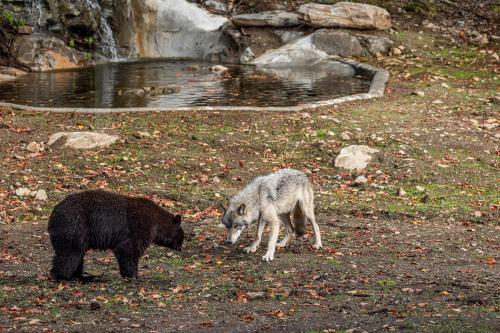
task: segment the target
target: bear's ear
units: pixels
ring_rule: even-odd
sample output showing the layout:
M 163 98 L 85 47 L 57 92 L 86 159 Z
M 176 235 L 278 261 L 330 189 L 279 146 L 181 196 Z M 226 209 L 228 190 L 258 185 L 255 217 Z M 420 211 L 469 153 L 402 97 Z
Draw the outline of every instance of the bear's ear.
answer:
M 180 224 L 181 222 L 181 215 L 175 215 L 174 218 L 173 222 L 175 223 L 173 224 Z
M 246 211 L 246 206 L 245 204 L 241 204 L 239 207 L 237 213 L 238 211 L 238 214 L 242 216 L 243 215 L 245 215 Z

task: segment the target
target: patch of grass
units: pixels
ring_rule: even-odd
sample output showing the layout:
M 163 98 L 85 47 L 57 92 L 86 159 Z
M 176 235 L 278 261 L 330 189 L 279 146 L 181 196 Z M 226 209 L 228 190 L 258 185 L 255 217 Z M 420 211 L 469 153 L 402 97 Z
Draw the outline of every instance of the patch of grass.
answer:
M 397 281 L 388 279 L 385 279 L 377 281 L 377 285 L 385 289 L 389 289 L 393 288 L 397 286 Z
M 341 265 L 340 260 L 339 262 L 336 258 L 328 257 L 330 258 L 326 258 L 326 263 L 327 263 L 332 266 L 335 266 L 336 267 Z

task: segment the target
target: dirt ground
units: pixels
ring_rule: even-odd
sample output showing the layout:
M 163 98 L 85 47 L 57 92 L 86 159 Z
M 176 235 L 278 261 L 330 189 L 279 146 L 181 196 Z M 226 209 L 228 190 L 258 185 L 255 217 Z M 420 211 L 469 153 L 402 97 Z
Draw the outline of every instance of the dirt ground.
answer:
M 206 332 L 356 332 L 371 331 L 458 332 L 497 332 L 500 325 L 500 291 L 498 262 L 500 258 L 499 131 L 498 81 L 499 67 L 494 57 L 499 47 L 459 45 L 432 31 L 400 31 L 393 36 L 404 48 L 402 55 L 363 60 L 392 71 L 385 98 L 351 103 L 305 113 L 167 113 L 91 115 L 39 113 L 0 108 L 0 331 L 25 332 L 201 331 Z M 181 253 L 152 246 L 140 263 L 140 278 L 136 281 L 121 280 L 111 253 L 87 253 L 85 271 L 100 277 L 94 283 L 53 283 L 48 277 L 52 252 L 46 229 L 47 219 L 54 205 L 70 192 L 98 187 L 128 194 L 146 196 L 183 215 L 188 238 Z M 292 167 L 307 172 L 315 185 L 316 211 L 324 241 L 324 250 L 313 250 L 311 232 L 306 240 L 293 239 L 290 246 L 278 252 L 273 263 L 261 262 L 266 243 L 254 254 L 245 254 L 240 250 L 253 239 L 255 229 L 248 231 L 238 245 L 224 246 L 224 234 L 217 206 L 255 176 L 283 167 Z M 108 148 L 81 152 L 61 147 L 33 153 L 24 149 L 29 142 L 46 142 L 51 134 L 60 131 L 92 130 L 120 135 L 121 141 Z M 366 144 L 382 152 L 363 172 L 349 172 L 335 168 L 333 162 L 340 149 L 351 144 Z M 47 190 L 48 202 L 15 197 L 15 186 Z M 365 185 L 355 186 L 352 181 L 361 173 L 369 180 Z

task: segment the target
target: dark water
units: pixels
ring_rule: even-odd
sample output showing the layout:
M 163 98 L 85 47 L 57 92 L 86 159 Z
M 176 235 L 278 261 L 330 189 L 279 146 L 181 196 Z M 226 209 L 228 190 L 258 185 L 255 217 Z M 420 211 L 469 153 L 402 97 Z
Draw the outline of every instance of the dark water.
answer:
M 222 105 L 245 106 L 289 106 L 348 95 L 367 92 L 369 85 L 368 78 L 357 77 L 344 71 L 336 75 L 329 74 L 324 70 L 306 70 L 302 69 L 262 71 L 250 66 L 229 66 L 229 71 L 224 74 L 211 72 L 207 63 L 152 61 L 131 63 L 109 63 L 91 68 L 65 71 L 38 73 L 30 73 L 14 81 L 0 84 L 0 101 L 36 106 L 69 107 L 133 107 L 156 106 L 170 107 L 187 106 L 218 106 Z M 130 94 L 130 89 L 174 85 L 180 89 L 174 93 L 154 96 Z

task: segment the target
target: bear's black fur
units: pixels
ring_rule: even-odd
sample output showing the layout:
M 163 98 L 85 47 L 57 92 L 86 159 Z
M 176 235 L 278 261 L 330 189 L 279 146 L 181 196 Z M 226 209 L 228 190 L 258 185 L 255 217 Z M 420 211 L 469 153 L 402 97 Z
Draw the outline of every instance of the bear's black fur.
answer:
M 138 273 L 138 262 L 140 258 L 151 243 L 177 250 L 181 249 L 184 237 L 184 233 L 180 225 L 181 221 L 181 215 L 173 215 L 163 208 L 148 199 L 130 197 L 100 190 L 90 190 L 69 195 L 55 206 L 48 223 L 48 230 L 55 253 L 53 260 L 53 266 L 50 272 L 53 279 L 58 280 L 67 280 L 77 278 L 82 278 L 84 257 L 85 253 L 88 249 L 105 250 L 112 250 L 119 264 L 120 272 L 123 277 L 136 278 Z

